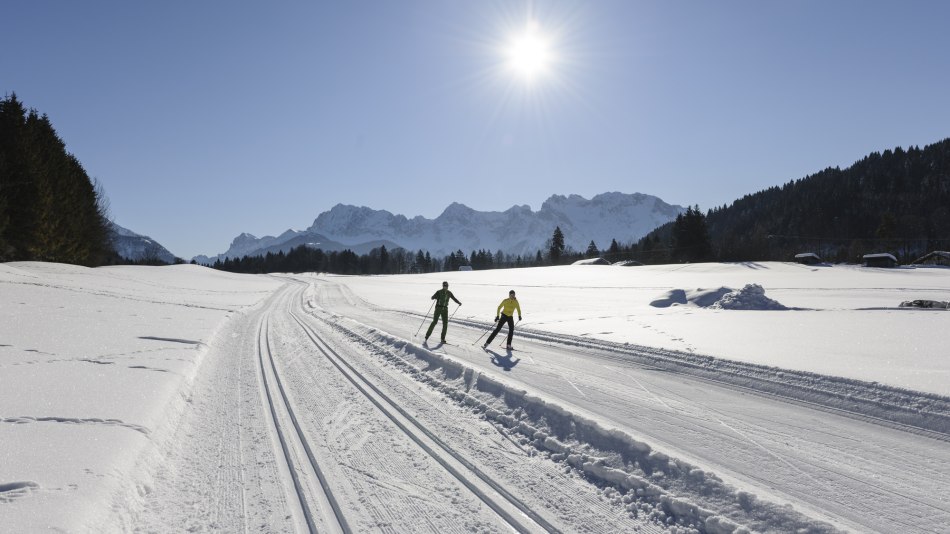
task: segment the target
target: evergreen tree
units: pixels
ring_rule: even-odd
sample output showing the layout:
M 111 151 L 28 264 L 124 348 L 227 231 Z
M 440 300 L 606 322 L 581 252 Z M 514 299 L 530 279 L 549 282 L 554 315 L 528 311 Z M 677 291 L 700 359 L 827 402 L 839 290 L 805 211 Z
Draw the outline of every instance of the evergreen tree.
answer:
M 586 258 L 590 259 L 595 258 L 600 256 L 600 252 L 597 247 L 594 241 L 592 239 L 588 246 L 586 253 Z
M 557 226 L 552 236 L 549 248 L 549 255 L 552 265 L 556 265 L 560 262 L 561 256 L 565 249 L 564 236 L 559 226 Z
M 65 150 L 65 145 L 56 133 L 48 117 L 33 110 L 27 112 L 14 94 L 0 101 L 0 198 L 0 259 L 53 261 L 93 266 L 102 264 L 115 255 L 111 245 L 104 195 L 92 182 L 77 159 Z
M 612 239 L 611 244 L 609 248 L 607 253 L 607 257 L 610 261 L 615 262 L 619 261 L 621 252 L 620 247 L 616 240 L 617 239 Z
M 389 274 L 390 255 L 384 244 L 380 247 L 379 258 L 380 265 L 379 268 L 379 273 L 384 274 Z
M 672 253 L 674 261 L 693 262 L 709 261 L 711 255 L 711 245 L 705 217 L 700 211 L 698 206 L 688 207 L 686 213 L 678 215 L 672 227 L 673 249 Z

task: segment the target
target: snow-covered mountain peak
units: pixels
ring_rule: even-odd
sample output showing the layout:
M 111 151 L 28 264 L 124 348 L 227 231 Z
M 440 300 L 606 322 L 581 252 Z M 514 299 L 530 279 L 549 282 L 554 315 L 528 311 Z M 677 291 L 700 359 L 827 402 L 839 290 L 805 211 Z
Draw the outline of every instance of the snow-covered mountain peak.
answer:
M 532 212 L 531 207 L 526 204 L 521 205 L 514 205 L 503 213 L 510 214 L 531 214 Z
M 218 257 L 240 257 L 244 255 L 259 255 L 266 251 L 283 250 L 295 245 L 317 242 L 331 250 L 335 247 L 384 244 L 389 248 L 396 246 L 411 250 L 425 250 L 439 256 L 458 250 L 468 251 L 479 250 L 501 251 L 517 255 L 533 255 L 544 247 L 556 227 L 560 227 L 565 236 L 565 244 L 576 250 L 585 250 L 591 241 L 604 249 L 613 238 L 622 243 L 634 242 L 653 229 L 672 220 L 686 209 L 679 206 L 672 206 L 651 195 L 611 192 L 598 195 L 589 200 L 579 195 L 551 195 L 536 213 L 527 205 L 515 205 L 504 211 L 479 211 L 454 201 L 434 220 L 420 216 L 407 217 L 363 206 L 337 204 L 328 211 L 318 215 L 311 227 L 301 232 L 289 230 L 280 236 L 258 238 L 246 232 L 235 239 L 228 251 Z
M 476 211 L 463 204 L 457 202 L 453 202 L 435 220 L 447 221 L 452 220 L 463 220 L 471 216 L 476 213 Z
M 404 216 L 395 216 L 386 210 L 374 210 L 365 206 L 357 206 L 341 204 L 336 204 L 330 211 L 322 213 L 315 219 L 313 225 L 307 230 L 332 236 L 337 234 L 354 235 L 364 230 L 380 225 L 384 225 L 395 219 L 405 220 Z M 365 237 L 373 240 L 376 236 L 375 232 L 370 232 Z
M 613 239 L 623 242 L 635 241 L 653 229 L 675 218 L 684 208 L 670 205 L 651 195 L 612 192 L 599 195 L 589 200 L 579 195 L 552 195 L 536 213 L 527 205 L 516 205 L 504 211 L 478 211 L 458 202 L 451 203 L 439 216 L 432 220 L 417 216 L 411 219 L 385 211 L 339 204 L 317 217 L 309 231 L 319 233 L 341 242 L 353 242 L 385 238 L 409 250 L 425 249 L 439 256 L 457 250 L 501 250 L 511 254 L 533 254 L 542 248 L 556 226 L 562 227 L 567 245 L 577 250 L 585 250 L 590 240 L 605 246 Z

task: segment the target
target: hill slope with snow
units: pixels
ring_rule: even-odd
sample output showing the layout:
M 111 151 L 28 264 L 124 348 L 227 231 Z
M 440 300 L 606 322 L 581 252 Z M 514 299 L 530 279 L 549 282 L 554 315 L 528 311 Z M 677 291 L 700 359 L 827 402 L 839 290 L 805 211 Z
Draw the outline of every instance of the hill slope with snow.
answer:
M 169 264 L 176 262 L 176 257 L 162 245 L 148 236 L 141 235 L 118 225 L 113 222 L 109 222 L 112 233 L 112 244 L 118 255 L 123 258 L 134 261 L 146 261 L 155 260 Z

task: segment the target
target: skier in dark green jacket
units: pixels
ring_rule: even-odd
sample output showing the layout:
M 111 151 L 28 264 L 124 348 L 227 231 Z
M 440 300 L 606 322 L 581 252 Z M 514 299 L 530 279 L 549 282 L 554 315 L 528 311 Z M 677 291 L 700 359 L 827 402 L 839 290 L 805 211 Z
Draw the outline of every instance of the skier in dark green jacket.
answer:
M 451 291 L 448 290 L 449 284 L 445 280 L 442 285 L 442 289 L 435 292 L 431 299 L 436 301 L 435 306 L 435 310 L 433 320 L 428 329 L 425 338 L 426 342 L 427 341 L 441 316 L 442 321 L 441 342 L 445 344 L 448 322 L 448 305 L 449 299 L 453 300 L 460 306 L 462 303 L 455 298 Z

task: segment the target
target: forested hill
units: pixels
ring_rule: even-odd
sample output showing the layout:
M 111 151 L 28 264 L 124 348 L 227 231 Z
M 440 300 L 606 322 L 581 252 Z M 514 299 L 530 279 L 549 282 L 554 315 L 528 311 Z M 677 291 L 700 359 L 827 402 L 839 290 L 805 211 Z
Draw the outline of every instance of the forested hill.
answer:
M 77 159 L 66 151 L 64 142 L 59 138 L 47 116 L 38 114 L 35 110 L 27 111 L 14 94 L 0 100 L 0 261 L 31 260 L 59 262 L 91 266 L 100 265 L 114 256 L 111 244 L 103 196 L 90 179 Z
M 950 138 L 923 148 L 895 149 L 869 155 L 846 169 L 830 168 L 790 183 L 745 196 L 731 204 L 710 210 L 705 216 L 709 239 L 709 257 L 696 259 L 719 261 L 790 260 L 798 252 L 816 252 L 828 261 L 857 262 L 863 254 L 874 252 L 890 252 L 906 263 L 928 251 L 950 249 Z M 675 252 L 674 222 L 657 229 L 638 244 L 641 251 L 653 249 L 655 255 L 665 248 Z

